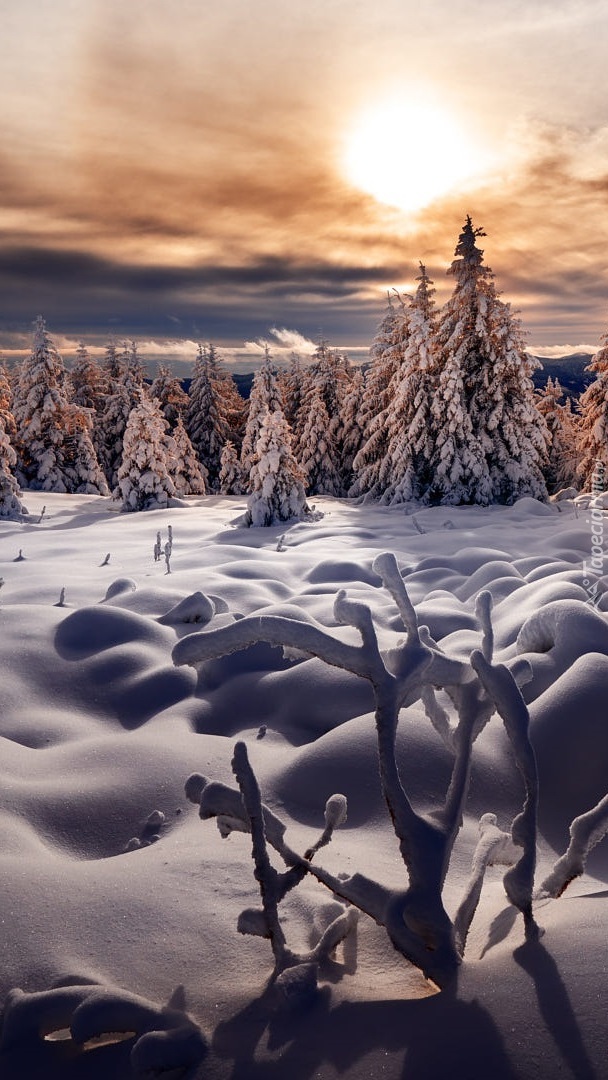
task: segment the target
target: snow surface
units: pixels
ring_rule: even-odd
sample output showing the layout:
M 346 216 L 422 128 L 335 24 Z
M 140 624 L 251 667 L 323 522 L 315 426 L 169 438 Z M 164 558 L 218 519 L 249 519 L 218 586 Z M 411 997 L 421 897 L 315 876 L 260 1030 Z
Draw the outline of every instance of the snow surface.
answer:
M 534 913 L 545 934 L 537 941 L 524 941 L 523 919 L 505 898 L 501 866 L 488 867 L 456 987 L 438 994 L 393 950 L 383 930 L 364 916 L 320 973 L 321 990 L 300 1007 L 302 971 L 273 994 L 267 989 L 273 963 L 269 940 L 236 931 L 241 911 L 260 906 L 249 837 L 237 831 L 223 841 L 213 821 L 201 821 L 183 786 L 193 772 L 234 787 L 231 763 L 236 739 L 245 742 L 265 803 L 289 824 L 285 840 L 299 852 L 315 844 L 325 825 L 325 801 L 337 792 L 348 799 L 348 816 L 314 860 L 333 874 L 362 872 L 388 887 L 403 888 L 403 869 L 380 795 L 370 686 L 347 672 L 261 644 L 195 668 L 173 666 L 172 649 L 185 635 L 228 625 L 247 614 L 277 614 L 321 625 L 343 641 L 356 642 L 356 631 L 336 624 L 332 608 L 337 590 L 372 607 L 382 649 L 393 648 L 405 633 L 396 609 L 371 566 L 379 552 L 394 551 L 419 617 L 449 655 L 464 661 L 482 642 L 474 601 L 482 589 L 492 593 L 495 659 L 512 666 L 519 654 L 531 664 L 532 679 L 525 687 L 540 778 L 538 885 L 569 846 L 569 824 L 607 795 L 608 757 L 605 692 L 608 669 L 608 597 L 590 570 L 591 525 L 570 501 L 551 507 L 526 498 L 510 508 L 435 508 L 415 512 L 318 497 L 320 520 L 265 529 L 238 528 L 246 500 L 218 495 L 189 499 L 187 507 L 121 516 L 106 498 L 26 493 L 27 521 L 0 521 L 2 712 L 0 718 L 0 920 L 2 939 L 0 1002 L 9 1003 L 0 1037 L 0 1075 L 8 1080 L 158 1075 L 243 1080 L 424 1080 L 508 1078 L 608 1078 L 605 1007 L 608 852 L 605 838 L 589 855 L 586 870 L 559 899 L 538 901 Z M 521 808 L 522 787 L 500 719 L 495 716 L 474 745 L 471 791 L 443 897 L 453 918 L 470 879 L 480 817 L 490 812 L 504 831 Z M 450 770 L 450 753 L 418 702 L 403 712 L 397 738 L 399 765 L 415 808 L 432 811 L 443 797 Z M 280 905 L 288 947 L 306 953 L 345 909 L 308 877 Z M 171 571 L 152 555 L 158 529 L 164 545 L 173 528 Z

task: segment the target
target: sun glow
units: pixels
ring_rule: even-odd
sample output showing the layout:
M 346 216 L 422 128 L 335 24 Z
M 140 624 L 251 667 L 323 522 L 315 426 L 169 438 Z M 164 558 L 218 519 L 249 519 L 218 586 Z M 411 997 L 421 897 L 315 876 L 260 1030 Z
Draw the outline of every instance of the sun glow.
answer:
M 381 202 L 409 212 L 420 210 L 438 198 L 481 179 L 491 166 L 491 157 L 464 128 L 460 121 L 445 108 L 415 101 L 401 101 L 393 99 L 379 103 L 365 110 L 354 123 L 345 140 L 344 167 L 349 181 Z

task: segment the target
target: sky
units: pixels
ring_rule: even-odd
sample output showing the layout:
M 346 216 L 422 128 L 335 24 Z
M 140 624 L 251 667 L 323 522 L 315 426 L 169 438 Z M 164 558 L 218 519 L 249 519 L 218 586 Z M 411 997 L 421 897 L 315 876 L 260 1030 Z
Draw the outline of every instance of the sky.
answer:
M 79 338 L 100 346 L 111 336 L 137 339 L 149 354 L 194 358 L 196 341 L 212 341 L 242 364 L 259 355 L 260 341 L 269 340 L 278 353 L 324 338 L 356 357 L 365 355 L 385 306 L 387 290 L 411 291 L 422 260 L 435 281 L 439 302 L 448 297 L 452 282 L 446 273 L 466 214 L 487 234 L 481 242 L 502 296 L 518 309 L 531 349 L 548 354 L 597 344 L 608 326 L 608 108 L 605 90 L 608 13 L 604 0 L 353 0 L 224 0 L 221 5 L 189 0 L 0 0 L 2 39 L 0 78 L 3 112 L 0 148 L 0 348 L 6 357 L 27 345 L 33 318 L 43 313 L 52 335 L 68 352 Z

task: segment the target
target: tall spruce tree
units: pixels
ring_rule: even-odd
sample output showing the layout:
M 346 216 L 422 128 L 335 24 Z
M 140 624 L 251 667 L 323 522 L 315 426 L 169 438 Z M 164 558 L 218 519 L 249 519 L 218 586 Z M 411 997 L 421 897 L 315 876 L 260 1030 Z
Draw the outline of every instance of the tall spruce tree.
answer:
M 259 437 L 266 412 L 283 411 L 283 401 L 277 373 L 268 346 L 266 346 L 263 360 L 254 377 L 249 400 L 249 408 L 241 450 L 241 464 L 242 474 L 244 478 L 249 476 L 255 457 Z
M 208 477 L 208 489 L 213 492 L 218 491 L 222 447 L 233 436 L 232 420 L 232 401 L 227 392 L 225 378 L 221 371 L 219 359 L 213 346 L 204 347 L 199 344 L 190 390 L 190 400 L 187 408 L 185 424 L 187 432 Z
M 303 407 L 306 417 L 299 440 L 297 459 L 305 477 L 306 489 L 308 494 L 340 496 L 342 492 L 338 453 L 329 418 L 322 394 L 320 386 L 314 378 L 306 394 Z
M 394 299 L 389 293 L 385 314 L 382 319 L 370 350 L 371 363 L 365 375 L 365 386 L 362 397 L 360 421 L 363 429 L 362 445 L 353 462 L 355 478 L 348 492 L 350 496 L 380 497 L 386 488 L 382 474 L 388 447 L 388 410 L 391 400 L 391 388 L 402 364 L 408 333 L 408 309 L 403 299 L 397 295 Z
M 102 410 L 97 413 L 93 431 L 93 441 L 99 461 L 110 489 L 114 491 L 118 482 L 118 474 L 122 464 L 124 436 L 131 413 L 146 393 L 143 381 L 143 369 L 137 355 L 136 345 L 124 342 L 121 353 L 117 352 L 113 342 L 108 348 L 108 389 Z M 109 374 L 111 364 L 116 372 L 115 377 Z
M 511 502 L 524 495 L 547 498 L 542 471 L 546 450 L 546 427 L 535 405 L 531 375 L 535 362 L 526 354 L 519 324 L 508 305 L 498 299 L 491 270 L 483 264 L 483 252 L 475 243 L 484 231 L 475 229 L 467 216 L 449 272 L 457 279 L 453 293 L 441 313 L 436 334 L 440 369 L 431 411 L 434 449 L 431 465 L 433 474 L 426 495 L 432 501 L 446 504 Z
M 151 386 L 150 393 L 152 398 L 158 400 L 162 414 L 169 425 L 169 429 L 173 431 L 179 419 L 184 417 L 189 403 L 189 399 L 178 378 L 164 365 L 159 365 L 158 373 Z
M 12 408 L 13 394 L 9 377 L 7 372 L 4 366 L 0 364 L 0 420 L 3 425 L 5 433 L 13 446 L 16 441 L 17 430 Z
M 580 398 L 579 407 L 581 416 L 579 449 L 580 461 L 577 471 L 583 491 L 591 491 L 593 484 L 593 477 L 601 472 L 606 478 L 606 486 L 608 490 L 608 332 L 602 339 L 601 346 L 586 369 L 596 373 L 596 377 Z
M 84 343 L 80 342 L 77 349 L 74 363 L 69 374 L 72 387 L 71 403 L 90 410 L 95 413 L 103 409 L 107 388 L 107 374 L 90 355 Z
M 35 324 L 32 352 L 21 367 L 14 395 L 14 416 L 17 429 L 18 474 L 24 486 L 35 489 L 63 493 L 80 489 L 74 472 L 75 449 L 74 438 L 77 430 L 88 428 L 88 414 L 66 400 L 66 375 L 63 362 L 48 333 L 43 318 L 39 317 Z M 93 452 L 91 465 L 96 464 Z
M 19 486 L 14 474 L 17 457 L 6 432 L 2 415 L 0 415 L 0 518 L 5 519 L 19 520 L 26 511 L 21 503 Z
M 343 487 L 347 492 L 351 487 L 355 479 L 354 468 L 354 460 L 362 446 L 364 434 L 361 418 L 361 406 L 365 383 L 361 369 L 357 369 L 354 373 L 343 398 L 341 416 L 341 470 Z
M 580 461 L 579 453 L 580 420 L 572 411 L 570 398 L 566 398 L 565 403 L 559 404 L 564 392 L 558 379 L 548 378 L 543 390 L 537 392 L 537 407 L 544 419 L 548 432 L 548 456 L 545 473 L 547 487 L 550 493 L 554 493 L 561 489 L 578 485 L 577 469 Z
M 430 484 L 429 468 L 433 447 L 429 437 L 432 402 L 438 371 L 435 343 L 436 313 L 433 284 L 424 265 L 420 264 L 417 289 L 410 303 L 408 313 L 408 333 L 401 366 L 395 373 L 389 385 L 389 400 L 386 410 L 387 451 L 380 473 L 381 486 L 384 490 L 383 501 L 392 505 L 419 499 Z

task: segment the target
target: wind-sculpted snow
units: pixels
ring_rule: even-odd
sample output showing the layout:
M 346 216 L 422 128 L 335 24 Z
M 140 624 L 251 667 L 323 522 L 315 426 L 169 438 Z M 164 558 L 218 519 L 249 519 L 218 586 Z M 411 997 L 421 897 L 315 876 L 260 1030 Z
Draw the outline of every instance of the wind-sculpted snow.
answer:
M 466 665 L 483 640 L 474 605 L 481 590 L 492 595 L 495 660 L 518 672 L 529 663 L 533 679 L 521 688 L 530 710 L 530 730 L 539 765 L 540 883 L 568 847 L 570 822 L 600 804 L 608 788 L 608 731 L 605 702 L 608 673 L 608 581 L 590 572 L 590 526 L 568 501 L 558 510 L 526 499 L 512 507 L 416 509 L 415 513 L 319 498 L 320 521 L 255 530 L 236 527 L 245 503 L 237 498 L 197 498 L 191 507 L 149 515 L 117 515 L 101 499 L 30 494 L 30 524 L 3 523 L 0 539 L 0 670 L 3 674 L 0 722 L 0 860 L 3 969 L 0 973 L 0 1001 L 16 985 L 44 994 L 67 970 L 161 1003 L 184 985 L 187 1010 L 208 1034 L 263 991 L 268 942 L 235 934 L 240 912 L 260 905 L 253 876 L 245 872 L 248 840 L 235 834 L 223 844 L 201 824 L 184 794 L 184 780 L 194 772 L 233 786 L 230 764 L 235 739 L 245 742 L 265 800 L 288 825 L 297 850 L 305 852 L 321 833 L 326 800 L 339 791 L 348 799 L 348 817 L 323 853 L 332 872 L 364 873 L 393 888 L 395 843 L 387 839 L 373 724 L 373 697 L 368 680 L 310 655 L 321 634 L 336 639 L 336 657 L 353 657 L 361 638 L 333 611 L 336 594 L 343 588 L 346 602 L 370 607 L 382 655 L 390 659 L 404 635 L 402 620 L 373 565 L 379 552 L 392 550 L 421 623 L 453 665 Z M 446 887 L 446 906 L 452 918 L 470 876 L 473 916 L 465 955 L 485 957 L 460 976 L 505 1033 L 539 1012 L 529 976 L 513 992 L 523 1006 L 520 1020 L 496 987 L 511 987 L 512 950 L 522 941 L 504 915 L 503 871 L 473 858 L 481 815 L 496 814 L 498 837 L 522 808 L 523 785 L 500 722 L 495 716 L 474 745 L 469 799 Z M 418 811 L 431 812 L 450 777 L 450 753 L 417 699 L 402 710 L 397 736 L 397 764 Z M 331 971 L 336 1000 L 427 993 L 411 976 L 389 975 L 393 962 L 368 919 L 361 918 L 356 949 L 346 940 Z M 589 853 L 585 870 L 602 881 L 581 878 L 537 917 L 548 928 L 543 943 L 569 950 L 578 912 L 585 912 L 582 949 L 606 950 L 602 899 L 581 901 L 582 892 L 601 894 L 608 872 L 605 838 Z M 289 947 L 306 956 L 320 903 L 310 883 L 285 899 Z M 258 643 L 241 650 L 244 628 L 252 618 L 267 627 L 285 619 L 297 626 L 292 644 Z M 172 657 L 191 657 L 215 630 L 232 637 L 239 651 L 175 667 Z M 345 1074 L 347 1080 L 384 1076 L 372 1045 Z M 173 524 L 171 573 L 152 557 L 155 534 Z M 281 1069 L 245 1060 L 241 1072 L 287 1080 Z M 559 1076 L 563 1060 L 546 1035 L 547 1076 Z M 399 1080 L 405 1055 L 392 1055 L 386 1077 Z M 517 1075 L 534 1075 L 523 1039 Z M 438 706 L 454 717 L 448 695 L 437 691 Z M 361 1013 L 361 1031 L 374 1028 L 367 1014 Z M 596 1077 L 604 1079 L 602 1057 L 596 1058 Z M 477 895 L 482 863 L 486 881 Z

